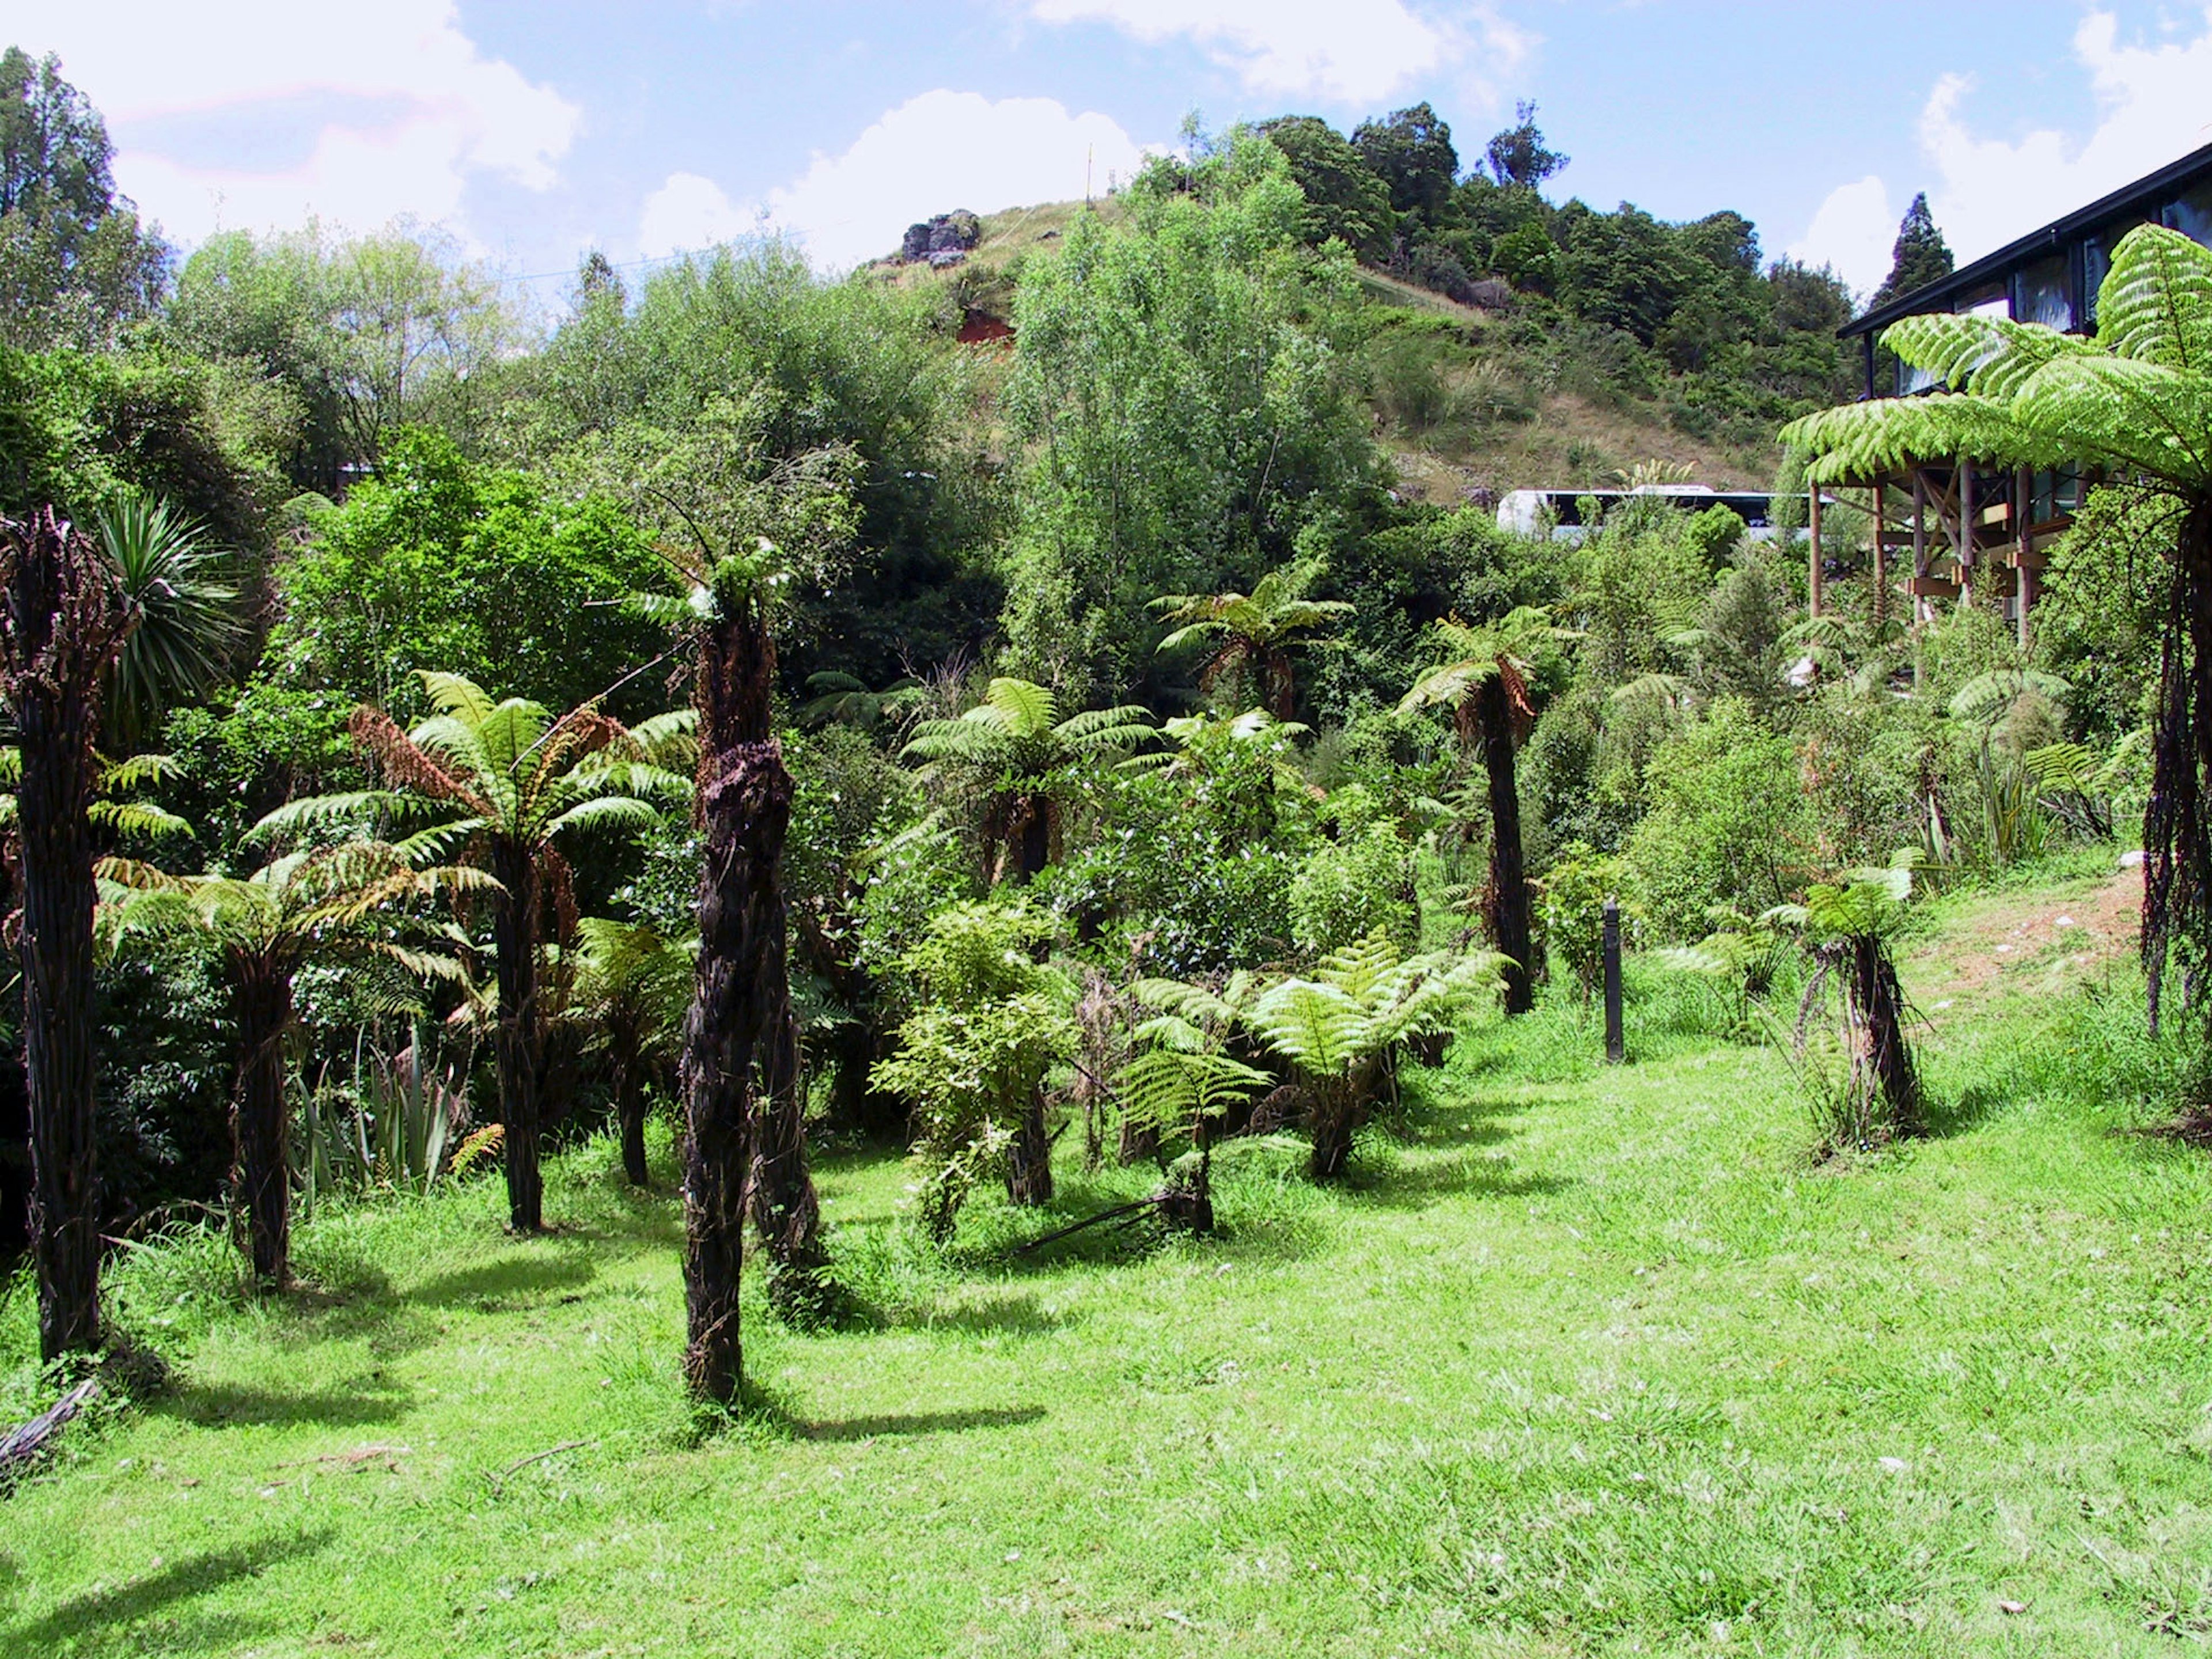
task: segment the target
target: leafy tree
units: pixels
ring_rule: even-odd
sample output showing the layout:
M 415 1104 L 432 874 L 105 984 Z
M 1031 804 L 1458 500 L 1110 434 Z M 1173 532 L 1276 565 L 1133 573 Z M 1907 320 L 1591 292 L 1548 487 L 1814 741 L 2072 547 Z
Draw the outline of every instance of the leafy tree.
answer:
M 1148 710 L 1132 705 L 1089 711 L 1056 720 L 1056 700 L 1050 690 L 1024 680 L 1000 676 L 991 680 L 985 700 L 957 719 L 921 722 L 902 755 L 955 769 L 981 783 L 988 796 L 981 830 L 986 878 L 1029 880 L 1058 856 L 1063 807 L 1054 795 L 1061 775 L 1078 757 L 1131 748 L 1153 735 Z
M 650 1181 L 645 1146 L 646 1089 L 651 1074 L 677 1055 L 694 975 L 691 953 L 649 926 L 586 916 L 578 922 L 575 980 L 571 994 L 571 1011 L 590 1023 L 608 1064 L 625 1179 L 641 1188 Z
M 1316 248 L 1333 237 L 1342 241 L 1362 262 L 1380 263 L 1392 253 L 1395 222 L 1389 188 L 1342 135 L 1319 117 L 1288 116 L 1261 124 L 1258 129 L 1284 153 L 1307 204 L 1301 223 L 1301 239 Z
M 1783 441 L 1812 454 L 1806 477 L 1816 484 L 1879 475 L 1929 456 L 1970 455 L 2002 465 L 2088 464 L 2133 477 L 2141 489 L 2173 500 L 2182 516 L 2168 562 L 2153 740 L 2153 777 L 2143 833 L 2147 862 L 2142 948 L 2154 1024 L 2169 951 L 2181 943 L 2195 971 L 2212 958 L 2212 253 L 2173 230 L 2145 225 L 2121 240 L 2100 294 L 2094 339 L 1990 317 L 1947 313 L 1908 317 L 1884 331 L 1884 346 L 1952 389 L 1929 397 L 1863 402 L 1804 418 L 1784 430 Z
M 234 1206 L 255 1279 L 281 1289 L 289 1284 L 289 1067 L 285 1051 L 295 1022 L 294 980 L 303 969 L 382 955 L 413 971 L 456 977 L 461 969 L 450 957 L 409 945 L 395 929 L 398 908 L 441 893 L 449 896 L 487 890 L 491 880 L 473 868 L 419 868 L 420 848 L 352 841 L 331 848 L 287 854 L 245 878 L 214 874 L 161 879 L 125 898 L 113 921 L 120 932 L 192 936 L 217 955 L 229 996 L 237 1044 L 231 1116 Z
M 1218 642 L 1201 672 L 1201 684 L 1212 692 L 1224 676 L 1237 676 L 1239 687 L 1230 694 L 1233 706 L 1248 689 L 1258 704 L 1282 723 L 1293 720 L 1296 689 L 1289 646 L 1354 611 L 1355 606 L 1346 601 L 1310 599 L 1304 595 L 1323 569 L 1322 560 L 1310 560 L 1264 574 L 1249 596 L 1234 592 L 1207 595 L 1169 595 L 1152 600 L 1152 608 L 1174 629 L 1157 647 L 1163 653 L 1209 638 Z
M 569 708 L 606 696 L 618 714 L 638 715 L 656 706 L 659 682 L 636 672 L 661 654 L 663 636 L 653 623 L 622 609 L 619 600 L 665 583 L 666 566 L 631 513 L 605 493 L 563 501 L 529 474 L 472 464 L 445 434 L 416 429 L 388 441 L 381 477 L 356 484 L 342 506 L 314 515 L 311 545 L 286 566 L 280 579 L 285 613 L 270 643 L 271 676 L 300 689 L 336 691 L 349 700 L 391 703 L 411 694 L 418 672 L 434 666 L 474 680 L 527 684 L 550 703 Z
M 1570 165 L 1571 157 L 1550 149 L 1535 119 L 1538 106 L 1534 100 L 1522 100 L 1516 104 L 1516 125 L 1492 137 L 1486 149 L 1486 160 L 1498 185 L 1535 190 Z
M 1243 132 L 1197 165 L 1188 187 L 1163 163 L 1131 185 L 1121 221 L 1079 217 L 1054 250 L 1026 263 L 1017 306 L 1018 350 L 1006 402 L 1017 459 L 1017 529 L 1008 563 L 1007 670 L 1080 696 L 1139 681 L 1153 666 L 1144 631 L 1145 605 L 1153 595 L 1239 586 L 1230 574 L 1288 562 L 1305 526 L 1366 494 L 1374 477 L 1372 448 L 1340 349 L 1349 333 L 1349 254 L 1310 252 L 1299 240 L 1304 203 L 1281 150 L 1258 136 Z
M 246 635 L 238 589 L 217 578 L 223 556 L 205 545 L 200 528 L 164 500 L 133 491 L 113 499 L 97 516 L 100 544 L 125 594 L 140 617 L 118 658 L 106 695 L 106 726 L 126 750 L 140 744 L 158 731 L 164 711 L 173 702 L 198 701 L 223 681 L 232 653 Z
M 34 347 L 62 343 L 96 346 L 153 309 L 167 278 L 168 253 L 157 237 L 142 229 L 131 204 L 117 195 L 110 168 L 112 149 L 103 120 L 82 94 L 61 77 L 59 59 L 50 54 L 40 61 L 12 46 L 0 55 L 0 335 L 11 345 Z
M 578 830 L 642 829 L 653 819 L 653 799 L 684 798 L 689 782 L 656 763 L 660 747 L 679 730 L 679 717 L 666 716 L 630 730 L 586 704 L 556 718 L 541 704 L 517 698 L 497 702 L 463 676 L 425 671 L 421 682 L 434 713 L 409 732 L 379 708 L 364 704 L 352 717 L 354 738 L 388 779 L 387 787 L 294 801 L 260 821 L 264 834 L 295 834 L 377 815 L 429 824 L 413 842 L 441 849 L 453 846 L 498 884 L 492 902 L 498 1022 L 495 1045 L 511 1225 L 519 1233 L 543 1229 L 539 1149 L 546 1014 L 539 956 L 553 921 L 574 915 L 569 867 L 560 847 Z
M 1930 211 L 1925 191 L 1917 193 L 1902 220 L 1893 245 L 1892 269 L 1870 300 L 1869 308 L 1877 308 L 1952 274 L 1955 259 Z
M 1447 659 L 1424 673 L 1399 704 L 1401 714 L 1439 705 L 1451 709 L 1462 749 L 1480 748 L 1487 778 L 1492 832 L 1488 902 L 1490 934 L 1504 959 L 1507 1012 L 1522 1013 L 1533 1007 L 1533 940 L 1530 897 L 1522 840 L 1521 808 L 1515 766 L 1516 750 L 1534 716 L 1529 683 L 1537 653 L 1562 635 L 1542 610 L 1524 607 L 1494 623 L 1474 628 L 1451 620 L 1438 623 L 1433 632 L 1434 648 Z
M 87 813 L 99 779 L 94 751 L 100 690 L 134 618 L 92 543 L 48 512 L 29 525 L 9 524 L 0 537 L 0 669 L 19 738 L 21 769 L 16 805 L 23 994 L 23 1049 L 33 1144 L 34 1241 L 42 1358 L 100 1346 L 99 1193 L 94 1133 L 94 854 Z
M 1425 101 L 1395 112 L 1385 119 L 1364 121 L 1352 133 L 1350 145 L 1369 170 L 1386 185 L 1392 210 L 1421 228 L 1433 228 L 1451 197 L 1460 167 L 1449 126 Z

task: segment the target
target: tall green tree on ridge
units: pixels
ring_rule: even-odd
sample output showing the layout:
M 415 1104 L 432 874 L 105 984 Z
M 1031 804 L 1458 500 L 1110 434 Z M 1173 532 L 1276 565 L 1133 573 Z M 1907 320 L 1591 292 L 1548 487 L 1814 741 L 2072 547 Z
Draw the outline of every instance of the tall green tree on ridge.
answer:
M 436 712 L 410 731 L 374 705 L 357 708 L 350 726 L 356 744 L 385 773 L 389 787 L 295 801 L 269 814 L 257 828 L 262 834 L 295 834 L 374 817 L 422 826 L 409 841 L 441 855 L 453 852 L 488 872 L 498 886 L 491 902 L 498 1013 L 495 1044 L 511 1227 L 534 1233 L 544 1227 L 539 1154 L 545 1020 L 540 957 L 551 921 L 573 921 L 574 898 L 562 842 L 580 830 L 643 830 L 654 819 L 654 801 L 687 799 L 690 781 L 659 763 L 666 747 L 689 725 L 688 716 L 670 714 L 629 729 L 586 704 L 556 717 L 541 704 L 516 697 L 496 702 L 477 684 L 457 675 L 425 671 L 421 682 Z
M 1877 308 L 1951 274 L 1954 267 L 1954 258 L 1933 216 L 1924 191 L 1917 193 L 1902 220 L 1893 245 L 1892 269 L 1873 296 L 1869 306 Z
M 421 847 L 351 841 L 334 847 L 284 854 L 244 878 L 212 874 L 153 880 L 123 901 L 114 920 L 118 931 L 185 937 L 204 942 L 219 959 L 238 1032 L 232 1104 L 234 1214 L 256 1280 L 281 1290 L 290 1283 L 288 1074 L 285 1045 L 295 1023 L 294 982 L 302 968 L 382 955 L 413 972 L 458 978 L 461 968 L 449 956 L 410 944 L 394 930 L 401 908 L 440 894 L 450 896 L 493 890 L 491 877 L 466 866 L 419 867 Z
M 1790 423 L 1781 440 L 1810 455 L 1805 475 L 1814 485 L 1864 479 L 1932 458 L 1961 457 L 2013 467 L 2076 463 L 2104 468 L 2175 504 L 2180 526 L 2170 555 L 2153 736 L 2153 776 L 2143 828 L 2147 855 L 2142 948 L 2154 1026 L 2158 1020 L 2163 976 L 2172 945 L 2185 942 L 2195 963 L 2212 961 L 2212 252 L 2163 227 L 2142 226 L 2121 240 L 2100 292 L 2095 337 L 2085 339 L 2039 325 L 1968 313 L 1906 317 L 1884 331 L 1881 343 L 1905 362 L 1933 374 L 1943 389 L 1925 397 L 1870 401 L 1828 410 Z M 2197 999 L 2212 1017 L 2212 995 Z
M 100 1347 L 98 1176 L 94 1134 L 94 925 L 97 893 L 88 812 L 101 773 L 94 751 L 102 685 L 137 617 L 91 541 L 48 509 L 32 523 L 0 527 L 0 675 L 17 731 L 21 767 L 16 799 L 24 1011 L 24 1062 L 32 1127 L 33 1243 L 42 1358 Z
M 1248 595 L 1234 592 L 1207 595 L 1168 595 L 1152 600 L 1152 608 L 1175 629 L 1159 642 L 1158 652 L 1169 653 L 1198 640 L 1211 639 L 1219 641 L 1201 672 L 1201 682 L 1210 690 L 1222 675 L 1249 672 L 1255 704 L 1285 723 L 1295 717 L 1296 686 L 1289 646 L 1352 614 L 1356 607 L 1349 602 L 1308 599 L 1304 594 L 1322 569 L 1322 561 L 1310 560 L 1267 573 Z
M 1520 607 L 1496 623 L 1472 628 L 1454 620 L 1439 623 L 1433 630 L 1433 646 L 1445 659 L 1420 677 L 1400 704 L 1401 714 L 1436 706 L 1450 709 L 1463 751 L 1479 750 L 1486 773 L 1492 830 L 1486 905 L 1492 942 L 1503 957 L 1506 1012 L 1517 1014 L 1533 1008 L 1533 935 L 1531 906 L 1522 842 L 1516 757 L 1518 746 L 1535 714 L 1528 684 L 1535 658 L 1546 643 L 1565 637 L 1540 607 Z

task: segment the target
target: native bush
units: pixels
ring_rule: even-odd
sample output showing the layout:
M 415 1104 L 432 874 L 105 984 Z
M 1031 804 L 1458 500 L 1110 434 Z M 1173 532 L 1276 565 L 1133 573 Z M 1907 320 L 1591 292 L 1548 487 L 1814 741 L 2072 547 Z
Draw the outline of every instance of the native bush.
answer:
M 1650 766 L 1654 805 L 1631 837 L 1625 854 L 1638 878 L 1653 925 L 1663 939 L 1695 938 L 1710 907 L 1717 904 L 1761 910 L 1784 900 L 1796 888 L 1810 837 L 1810 815 L 1800 786 L 1796 754 L 1788 739 L 1773 732 L 1743 703 L 1722 699 L 1702 719 L 1656 751 Z

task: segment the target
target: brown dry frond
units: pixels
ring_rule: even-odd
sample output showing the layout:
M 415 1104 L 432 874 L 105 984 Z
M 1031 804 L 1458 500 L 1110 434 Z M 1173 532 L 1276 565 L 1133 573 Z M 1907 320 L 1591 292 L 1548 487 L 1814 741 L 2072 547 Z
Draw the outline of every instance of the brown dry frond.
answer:
M 458 802 L 474 816 L 494 818 L 498 815 L 493 804 L 470 785 L 439 767 L 382 709 L 365 703 L 356 710 L 347 726 L 356 745 L 380 767 L 393 786 L 435 799 Z

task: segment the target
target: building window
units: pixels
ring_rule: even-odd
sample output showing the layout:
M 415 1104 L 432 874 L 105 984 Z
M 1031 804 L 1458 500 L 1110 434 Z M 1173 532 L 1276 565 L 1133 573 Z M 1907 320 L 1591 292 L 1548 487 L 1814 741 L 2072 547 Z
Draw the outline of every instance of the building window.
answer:
M 1972 289 L 1960 295 L 1955 302 L 1954 309 L 1957 313 L 2008 317 L 2012 314 L 2008 284 L 2000 281 Z
M 2068 260 L 2060 256 L 2024 267 L 2016 276 L 2013 316 L 2022 322 L 2039 324 L 2064 332 L 2075 326 Z
M 2212 179 L 2192 187 L 2167 207 L 2163 216 L 2164 224 L 2203 246 L 2212 246 Z

